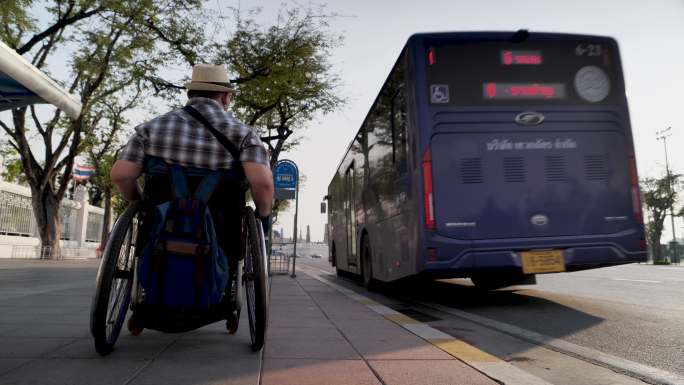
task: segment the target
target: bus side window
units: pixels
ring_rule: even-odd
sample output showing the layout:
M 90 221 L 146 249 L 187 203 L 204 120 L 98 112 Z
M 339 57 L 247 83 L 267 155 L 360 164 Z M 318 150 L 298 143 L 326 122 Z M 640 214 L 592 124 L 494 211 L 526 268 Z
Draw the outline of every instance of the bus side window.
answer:
M 405 88 L 403 83 L 396 92 L 392 101 L 392 114 L 393 136 L 392 140 L 393 146 L 394 161 L 397 165 L 397 169 L 400 175 L 407 171 L 407 113 L 405 93 Z

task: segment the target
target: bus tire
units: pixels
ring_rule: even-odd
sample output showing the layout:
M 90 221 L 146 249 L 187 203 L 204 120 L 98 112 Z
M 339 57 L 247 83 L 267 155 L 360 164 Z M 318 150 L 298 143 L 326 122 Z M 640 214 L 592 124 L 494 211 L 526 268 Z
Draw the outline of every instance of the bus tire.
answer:
M 376 287 L 372 272 L 372 255 L 369 241 L 367 236 L 365 236 L 362 241 L 361 254 L 361 273 L 362 283 L 365 288 L 369 290 L 374 290 Z

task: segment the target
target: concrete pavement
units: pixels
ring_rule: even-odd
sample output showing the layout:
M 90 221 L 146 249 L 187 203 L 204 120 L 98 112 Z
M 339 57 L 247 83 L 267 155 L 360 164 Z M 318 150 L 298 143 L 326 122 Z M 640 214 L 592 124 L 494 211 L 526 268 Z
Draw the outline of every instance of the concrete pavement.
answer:
M 271 289 L 270 324 L 264 351 L 253 354 L 249 348 L 248 326 L 244 311 L 238 335 L 228 336 L 223 321 L 189 333 L 167 334 L 146 330 L 136 338 L 123 330 L 113 353 L 103 358 L 95 352 L 89 330 L 90 303 L 95 284 L 97 261 L 16 261 L 0 260 L 0 384 L 159 384 L 296 385 L 377 384 L 391 385 L 450 384 L 493 385 L 502 382 L 509 384 L 540 384 L 544 382 L 460 341 L 454 339 L 417 321 L 383 306 L 359 294 L 326 281 L 311 273 L 299 272 L 296 280 L 286 276 L 273 276 Z
M 167 334 L 146 330 L 139 337 L 132 337 L 123 329 L 113 354 L 101 358 L 95 351 L 89 331 L 89 309 L 95 281 L 96 261 L 71 262 L 67 261 L 13 261 L 1 260 L 0 265 L 0 384 L 83 385 L 98 384 L 209 384 L 249 385 L 258 383 L 261 365 L 261 354 L 250 352 L 247 321 L 244 314 L 238 333 L 234 336 L 227 335 L 224 323 L 217 323 L 189 333 Z
M 274 276 L 271 289 L 271 318 L 264 355 L 261 385 L 314 385 L 383 384 L 388 385 L 413 384 L 449 385 L 456 384 L 481 384 L 494 385 L 496 382 L 442 350 L 375 312 L 367 306 L 344 295 L 336 289 L 300 272 L 295 280 L 285 276 Z

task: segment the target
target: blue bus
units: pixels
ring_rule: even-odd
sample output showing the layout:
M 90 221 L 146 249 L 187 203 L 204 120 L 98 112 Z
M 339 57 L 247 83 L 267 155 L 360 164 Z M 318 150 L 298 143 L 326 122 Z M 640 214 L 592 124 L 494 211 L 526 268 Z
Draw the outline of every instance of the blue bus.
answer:
M 361 275 L 365 286 L 417 275 L 438 278 L 469 277 L 477 287 L 492 288 L 535 282 L 535 274 L 578 270 L 645 261 L 647 256 L 636 164 L 622 70 L 616 41 L 608 37 L 551 33 L 518 32 L 438 33 L 414 34 L 408 40 L 328 186 L 328 238 L 331 261 L 338 271 Z

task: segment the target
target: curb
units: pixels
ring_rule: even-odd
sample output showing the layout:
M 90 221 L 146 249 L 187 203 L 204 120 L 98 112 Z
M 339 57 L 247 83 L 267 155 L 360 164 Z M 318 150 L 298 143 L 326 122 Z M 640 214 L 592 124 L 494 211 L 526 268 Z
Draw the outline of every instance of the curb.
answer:
M 333 288 L 351 299 L 364 305 L 373 311 L 415 335 L 425 340 L 429 343 L 487 376 L 506 385 L 551 385 L 551 384 L 518 368 L 467 343 L 432 327 L 427 324 L 407 316 L 358 293 L 352 290 L 336 284 L 324 278 L 318 276 L 307 268 L 299 268 L 309 276 Z
M 646 382 L 666 385 L 679 385 L 684 384 L 684 376 L 635 362 L 606 353 L 534 332 L 512 325 L 441 305 L 430 303 L 418 303 L 424 306 L 471 321 L 491 329 L 499 331 L 557 352 L 601 366 L 606 367 L 616 372 L 625 374 Z

